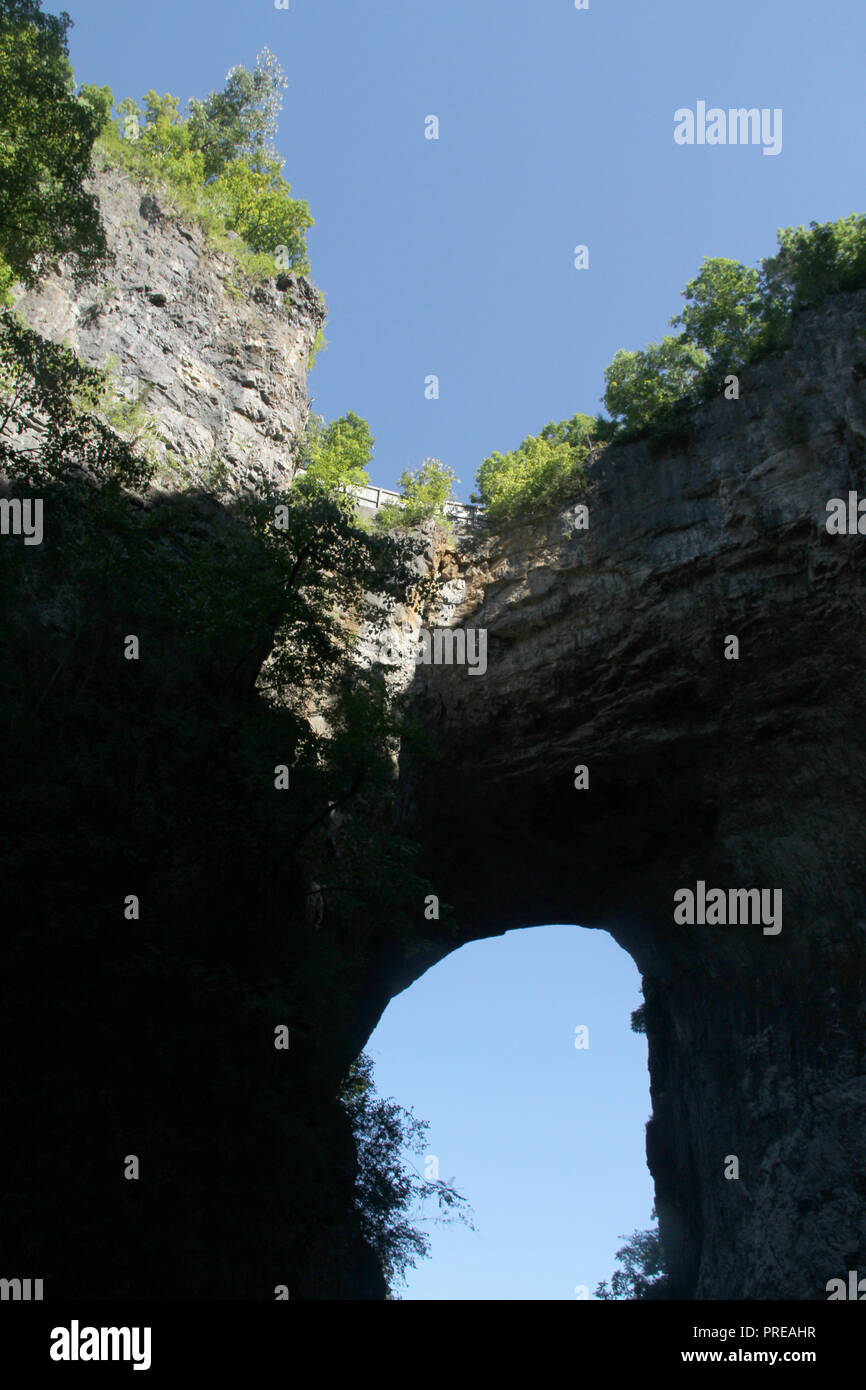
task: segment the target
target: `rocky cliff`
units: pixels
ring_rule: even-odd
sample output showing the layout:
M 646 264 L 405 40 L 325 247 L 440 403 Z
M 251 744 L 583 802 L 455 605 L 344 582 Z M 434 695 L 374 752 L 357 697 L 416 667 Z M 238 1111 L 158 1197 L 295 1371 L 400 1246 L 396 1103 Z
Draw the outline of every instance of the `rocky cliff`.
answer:
M 866 1079 L 863 994 L 866 869 L 862 856 L 866 759 L 855 727 L 864 699 L 863 537 L 827 534 L 826 501 L 866 486 L 866 293 L 841 296 L 798 319 L 793 346 L 742 373 L 739 398 L 703 405 L 678 439 L 608 447 L 592 466 L 588 527 L 577 527 L 573 503 L 513 526 L 431 546 L 430 561 L 445 585 L 436 623 L 487 631 L 486 674 L 455 665 L 414 666 L 409 649 L 421 615 L 398 612 L 384 660 L 435 741 L 437 758 L 403 752 L 394 823 L 410 828 L 441 898 L 455 906 L 460 935 L 437 934 L 418 904 L 420 950 L 382 943 L 374 928 L 386 909 L 370 896 L 368 958 L 361 981 L 341 982 L 318 1008 L 326 1040 L 314 1069 L 302 1034 L 292 1056 L 298 1135 L 333 1128 L 334 1189 L 329 1220 L 310 1233 L 296 1212 L 293 1252 L 292 1297 L 383 1297 L 384 1287 L 353 1227 L 346 1139 L 318 1092 L 332 1090 L 393 996 L 462 942 L 551 921 L 611 931 L 643 972 L 653 1105 L 646 1146 L 675 1293 L 682 1298 L 824 1299 L 826 1281 L 866 1265 Z M 118 260 L 103 284 L 80 300 L 63 274 L 18 306 L 47 336 L 69 339 L 89 362 L 114 354 L 130 397 L 143 385 L 160 433 L 164 477 L 203 478 L 222 457 L 235 490 L 291 476 L 307 408 L 304 368 L 323 311 L 306 281 L 292 281 L 288 307 L 276 287 L 232 290 L 232 265 L 116 174 L 103 175 L 103 210 Z M 234 951 L 251 912 L 261 934 L 284 922 L 296 885 L 274 883 L 267 861 L 233 865 L 229 886 L 209 888 L 207 930 L 221 951 Z M 709 889 L 782 890 L 782 926 L 676 922 L 675 894 Z M 238 1281 L 228 1255 L 194 1291 L 156 1295 L 268 1297 L 281 1257 L 276 1233 L 274 1266 Z M 145 1215 L 120 1243 L 129 1270 L 150 1242 Z M 212 1249 L 216 1207 L 198 1211 L 190 1249 Z M 304 1168 L 301 1136 L 290 1182 L 275 1201 L 284 1224 Z M 315 938 L 332 942 L 335 975 L 347 946 L 327 912 Z M 169 1241 L 147 1257 L 151 1294 L 174 1249 Z M 209 1111 L 238 1143 L 243 1109 L 228 1123 L 215 1086 Z M 198 676 L 189 675 L 189 701 L 204 699 Z M 115 897 L 127 890 L 129 875 L 117 871 Z M 231 1224 L 224 1249 L 243 1248 Z M 261 1174 L 262 1194 L 284 1178 Z
M 141 404 L 154 424 L 154 454 L 160 465 L 160 481 L 167 487 L 211 482 L 218 467 L 230 491 L 290 481 L 308 413 L 306 366 L 318 329 L 326 317 L 322 300 L 306 278 L 287 274 L 277 282 L 250 283 L 230 255 L 215 250 L 199 227 L 175 215 L 169 195 L 144 191 L 118 170 L 106 169 L 93 180 L 114 262 L 81 292 L 75 288 L 68 265 L 61 265 L 37 292 L 19 295 L 16 308 L 46 338 L 69 345 L 90 365 L 110 365 L 120 398 Z

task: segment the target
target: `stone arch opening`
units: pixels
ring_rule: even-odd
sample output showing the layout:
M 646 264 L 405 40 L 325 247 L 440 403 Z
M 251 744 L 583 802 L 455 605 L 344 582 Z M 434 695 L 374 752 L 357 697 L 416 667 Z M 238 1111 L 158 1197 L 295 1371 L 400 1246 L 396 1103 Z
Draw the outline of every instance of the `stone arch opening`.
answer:
M 407 1274 L 406 1298 L 566 1300 L 591 1295 L 601 1279 L 609 1280 L 622 1233 L 650 1227 L 653 1192 L 643 1153 L 649 1098 L 645 1039 L 630 1028 L 630 1013 L 641 1003 L 640 980 L 631 962 L 606 933 L 553 924 L 468 944 L 438 963 L 390 1003 L 366 1046 L 379 1092 L 409 1106 L 431 1124 L 424 1156 L 411 1160 L 418 1173 L 434 1158 L 435 1175 L 452 1182 L 473 1206 L 476 1231 L 421 1225 L 432 1241 L 430 1256 Z

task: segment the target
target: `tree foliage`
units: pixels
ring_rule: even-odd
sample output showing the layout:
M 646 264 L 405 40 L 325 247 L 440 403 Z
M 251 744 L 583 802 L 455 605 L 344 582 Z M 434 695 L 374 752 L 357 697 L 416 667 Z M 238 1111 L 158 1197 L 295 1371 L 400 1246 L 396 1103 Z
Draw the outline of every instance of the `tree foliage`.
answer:
M 588 457 L 595 423 L 590 416 L 575 415 L 571 420 L 551 423 L 538 436 L 526 438 L 517 449 L 506 454 L 495 452 L 481 464 L 476 477 L 477 493 L 472 497 L 486 505 L 489 518 L 496 522 L 541 509 L 585 489 L 587 480 L 585 465 Z
M 683 311 L 670 321 L 672 326 L 682 326 L 681 343 L 692 346 L 705 354 L 706 369 L 717 378 L 728 372 L 737 370 L 749 361 L 760 341 L 764 330 L 761 308 L 758 272 L 733 260 L 704 258 L 701 270 L 682 292 L 688 303 Z
M 358 1173 L 356 1181 L 356 1203 L 366 1238 L 378 1255 L 393 1296 L 396 1287 L 405 1282 L 405 1271 L 429 1254 L 429 1240 L 418 1224 L 424 1204 L 434 1199 L 442 1222 L 458 1220 L 475 1230 L 467 1201 L 447 1180 L 422 1178 L 413 1167 L 409 1155 L 423 1156 L 429 1123 L 417 1119 L 411 1111 L 378 1096 L 372 1079 L 372 1060 L 363 1053 L 352 1067 L 341 1097 L 351 1120 L 358 1150 Z
M 238 64 L 227 73 L 225 87 L 219 92 L 211 92 L 206 100 L 191 99 L 189 103 L 189 129 L 192 146 L 203 155 L 205 180 L 215 178 L 235 160 L 244 160 L 252 171 L 257 171 L 269 163 L 287 78 L 274 54 L 266 48 L 259 54 L 253 72 Z
M 310 273 L 304 235 L 313 222 L 306 201 L 291 198 L 291 186 L 282 175 L 285 163 L 273 146 L 285 77 L 276 57 L 265 48 L 259 55 L 253 72 L 239 65 L 229 71 L 223 91 L 211 93 L 205 101 L 191 99 L 185 115 L 176 96 L 147 91 L 142 106 L 128 96 L 117 104 L 118 121 L 102 131 L 101 147 L 106 157 L 144 178 L 164 182 L 177 200 L 180 211 L 195 218 L 216 238 L 234 231 L 250 255 L 266 258 L 247 268 L 267 277 L 283 270 L 304 274 Z
M 105 373 L 82 363 L 70 349 L 54 344 L 27 328 L 11 310 L 0 311 L 0 470 L 9 477 L 36 488 L 50 481 L 112 483 L 136 489 L 144 487 L 154 470 L 144 455 L 110 428 L 97 413 L 105 398 Z
M 113 123 L 102 133 L 102 146 L 137 173 L 164 180 L 173 191 L 188 196 L 199 196 L 205 184 L 204 157 L 192 140 L 190 126 L 181 113 L 179 99 L 166 92 L 161 96 L 151 88 L 143 98 L 144 108 L 129 96 L 118 102 L 116 108 L 120 120 L 119 127 Z
M 71 255 L 76 276 L 84 280 L 108 257 L 96 198 L 84 189 L 83 181 L 91 171 L 92 150 L 106 113 L 96 100 L 76 98 L 74 78 L 68 58 L 67 34 L 71 23 L 68 15 L 43 15 L 40 0 L 0 0 L 0 259 L 0 293 L 15 279 L 33 287 L 48 264 L 62 255 Z
M 631 429 L 657 423 L 663 420 L 672 406 L 691 393 L 708 361 L 706 353 L 681 339 L 665 335 L 660 343 L 652 343 L 645 349 L 632 352 L 619 350 L 604 372 L 606 384 L 604 404 L 614 422 Z
M 3 1162 L 5 1248 L 22 1261 L 47 1260 L 57 1287 L 103 1296 L 267 1298 L 280 1270 L 296 1295 L 315 1297 L 344 1278 L 340 1241 L 350 1198 L 333 1158 L 352 1135 L 336 1111 L 334 1073 L 346 1044 L 339 1028 L 376 952 L 418 942 L 421 907 L 432 887 L 417 870 L 417 851 L 393 811 L 394 750 L 413 735 L 380 670 L 353 665 L 353 629 L 387 622 L 390 603 L 409 600 L 417 583 L 409 542 L 364 531 L 346 497 L 285 493 L 230 506 L 196 493 L 144 498 L 59 477 L 40 484 L 47 521 L 38 554 L 20 545 L 0 546 L 0 715 L 15 737 L 6 762 L 15 787 L 2 806 L 0 870 L 18 883 L 7 903 L 22 929 L 3 938 L 0 967 L 19 986 L 2 1019 L 2 1048 L 21 1048 L 54 1095 L 35 1118 L 31 1073 L 23 1069 L 5 1090 L 7 1113 L 20 1137 Z M 159 1154 L 141 1203 L 126 1203 L 98 1179 L 140 1132 L 146 1116 L 148 1154 Z M 76 1163 L 61 1191 L 50 1178 L 47 1148 L 75 1152 Z M 272 1050 L 275 1022 L 292 1028 L 290 1065 Z M 126 924 L 121 909 L 128 892 L 141 893 L 142 920 Z M 141 660 L 123 661 L 125 633 L 139 634 Z M 275 791 L 276 764 L 290 769 L 290 791 Z M 36 976 L 42 1005 L 34 1014 L 27 1001 Z M 315 878 L 319 912 L 310 918 L 310 879 Z M 366 605 L 367 592 L 386 595 L 382 608 Z
M 616 1257 L 622 1267 L 616 1270 L 611 1278 L 610 1283 L 603 1281 L 596 1287 L 595 1296 L 603 1300 L 638 1300 L 663 1297 L 667 1282 L 667 1275 L 664 1256 L 657 1226 L 643 1231 L 634 1231 L 626 1244 L 617 1251 Z
M 306 253 L 305 232 L 313 223 L 305 202 L 290 198 L 290 186 L 282 175 L 284 161 L 275 156 L 261 158 L 258 168 L 252 168 L 244 158 L 238 158 L 228 163 L 211 186 L 211 195 L 216 205 L 223 208 L 226 226 L 238 234 L 252 252 L 273 255 L 279 251 L 282 265 L 298 273 L 309 273 L 309 264 Z
M 47 1260 L 57 1286 L 98 1296 L 267 1297 L 281 1270 L 294 1296 L 328 1297 L 349 1278 L 346 1220 L 353 1198 L 334 1159 L 353 1138 L 333 1089 L 346 1042 L 339 1029 L 376 953 L 422 943 L 421 905 L 434 888 L 417 869 L 417 850 L 394 811 L 394 751 L 416 737 L 381 670 L 353 662 L 356 630 L 382 631 L 395 602 L 415 602 L 419 588 L 411 538 L 377 535 L 358 525 L 351 498 L 337 489 L 296 487 L 227 504 L 197 492 L 145 498 L 49 470 L 58 454 L 48 450 L 39 486 L 48 521 L 36 561 L 24 546 L 0 546 L 0 715 L 16 736 L 7 768 L 17 790 L 3 802 L 0 872 L 25 875 L 31 885 L 8 900 L 23 929 L 4 938 L 0 967 L 21 985 L 2 1022 L 4 1049 L 16 1039 L 57 1095 L 36 1123 L 28 1073 L 6 1089 L 7 1113 L 22 1136 L 3 1166 L 6 1247 L 22 1261 Z M 41 1147 L 99 1153 L 100 1172 L 129 1146 L 147 1115 L 147 1152 L 160 1154 L 141 1203 L 128 1204 L 100 1185 L 100 1214 L 93 1215 L 94 1174 L 82 1161 L 60 1191 L 51 1180 Z M 277 1064 L 272 1039 L 276 1021 L 292 1028 L 291 1065 Z M 26 1001 L 36 969 L 42 1009 L 57 1025 L 40 1033 Z M 142 893 L 142 919 L 118 929 L 118 915 L 128 891 Z M 122 660 L 124 633 L 140 635 L 141 661 Z M 390 1228 L 380 1205 L 373 1225 L 387 1254 Z M 290 791 L 274 790 L 275 764 L 290 769 Z M 319 911 L 310 916 L 311 878 Z
M 454 484 L 459 481 L 451 468 L 434 458 L 428 458 L 415 470 L 406 469 L 400 474 L 399 483 L 402 495 L 400 503 L 388 503 L 377 511 L 376 524 L 380 529 L 389 530 L 397 527 L 410 528 L 424 521 L 436 518 L 447 525 L 445 504 L 453 498 Z
M 368 468 L 372 458 L 375 442 L 367 422 L 354 412 L 350 411 L 338 419 L 326 424 L 321 417 L 309 416 L 302 462 L 306 471 L 297 480 L 296 487 L 308 489 L 313 488 L 342 489 L 354 486 L 363 486 L 369 483 Z
M 802 226 L 780 229 L 778 233 L 779 248 L 775 255 L 761 262 L 761 297 L 766 317 L 781 314 L 788 318 L 804 309 L 814 307 L 830 294 L 863 288 L 866 283 L 866 214 L 851 213 L 847 217 L 823 224 L 811 222 L 808 230 Z
M 866 287 L 866 214 L 852 214 L 835 222 L 778 230 L 778 252 L 752 269 L 730 258 L 705 258 L 699 271 L 682 292 L 687 304 L 669 323 L 682 330 L 678 336 L 667 335 L 637 351 L 619 349 L 605 371 L 604 405 L 609 417 L 574 416 L 585 424 L 564 437 L 562 426 L 550 426 L 509 454 L 494 454 L 482 464 L 477 477 L 478 493 L 493 520 L 521 514 L 561 499 L 580 479 L 588 442 L 603 443 L 649 433 L 662 435 L 677 427 L 690 407 L 720 392 L 726 377 L 790 341 L 794 315 L 821 302 L 827 295 Z M 560 446 L 565 437 L 571 447 L 574 471 L 567 451 Z
M 683 291 L 687 306 L 669 322 L 683 329 L 678 337 L 668 336 L 638 352 L 619 350 L 605 371 L 604 404 L 611 417 L 612 437 L 624 437 L 648 430 L 663 431 L 674 423 L 683 408 L 720 392 L 726 375 L 735 373 L 768 352 L 789 344 L 795 315 L 820 303 L 827 295 L 866 287 L 866 215 L 853 213 L 838 221 L 778 230 L 778 251 L 754 269 L 727 258 L 705 258 L 700 270 Z

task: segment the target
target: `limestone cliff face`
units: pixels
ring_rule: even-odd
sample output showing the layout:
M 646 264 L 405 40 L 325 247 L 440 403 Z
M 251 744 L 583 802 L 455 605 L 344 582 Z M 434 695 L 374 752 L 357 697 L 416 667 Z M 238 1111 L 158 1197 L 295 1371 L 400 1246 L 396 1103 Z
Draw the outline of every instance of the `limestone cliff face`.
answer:
M 646 1146 L 676 1294 L 683 1298 L 824 1299 L 827 1280 L 866 1269 L 866 1011 L 863 1000 L 866 923 L 866 756 L 858 725 L 864 704 L 864 537 L 827 535 L 826 502 L 866 488 L 866 292 L 839 297 L 798 320 L 792 348 L 742 373 L 739 401 L 718 400 L 695 411 L 690 433 L 665 447 L 636 443 L 608 448 L 593 465 L 589 530 L 575 530 L 573 505 L 511 527 L 429 547 L 429 559 L 444 581 L 441 609 L 424 621 L 487 630 L 487 672 L 413 663 L 410 647 L 422 615 L 399 612 L 387 653 L 364 646 L 366 658 L 385 660 L 438 747 L 438 761 L 403 760 L 395 820 L 410 823 L 438 892 L 455 907 L 461 936 L 436 939 L 419 903 L 419 952 L 384 947 L 371 960 L 363 988 L 320 1011 L 334 1037 L 332 1091 L 394 994 L 463 942 L 552 921 L 608 930 L 634 958 L 644 977 L 653 1109 Z M 97 363 L 114 353 L 130 399 L 145 385 L 162 440 L 163 480 L 196 478 L 224 458 L 235 490 L 290 478 L 307 410 L 305 365 L 323 310 L 307 281 L 292 280 L 289 312 L 275 286 L 232 290 L 233 266 L 119 175 L 100 175 L 101 207 L 118 260 L 100 285 L 78 296 L 64 273 L 19 305 L 33 325 Z M 327 1232 L 292 1279 L 292 1297 L 383 1297 L 384 1288 L 350 1211 L 351 1167 L 334 1139 L 334 1166 L 346 1169 L 340 1240 L 355 1254 L 327 1272 Z M 758 925 L 677 925 L 673 895 L 700 882 L 709 888 L 783 890 L 782 930 L 771 936 Z M 316 1111 L 304 1085 L 304 1042 L 293 1053 L 294 1106 Z M 574 788 L 577 765 L 588 768 L 589 788 Z M 724 657 L 729 636 L 739 638 L 739 659 Z M 739 1178 L 725 1178 L 731 1155 L 739 1161 Z
M 101 366 L 114 358 L 117 388 L 128 401 L 140 400 L 157 425 L 156 453 L 161 464 L 160 481 L 167 487 L 207 480 L 218 462 L 226 464 L 228 490 L 254 489 L 269 479 L 282 484 L 290 480 L 307 417 L 306 366 L 317 331 L 326 317 L 321 299 L 305 277 L 281 276 L 286 295 L 274 282 L 251 284 L 238 270 L 233 257 L 215 252 L 200 228 L 172 215 L 167 195 L 146 193 L 120 171 L 106 170 L 94 179 L 108 242 L 116 260 L 94 282 L 78 292 L 64 267 L 36 292 L 19 296 L 17 310 L 44 336 L 73 347 L 86 363 Z

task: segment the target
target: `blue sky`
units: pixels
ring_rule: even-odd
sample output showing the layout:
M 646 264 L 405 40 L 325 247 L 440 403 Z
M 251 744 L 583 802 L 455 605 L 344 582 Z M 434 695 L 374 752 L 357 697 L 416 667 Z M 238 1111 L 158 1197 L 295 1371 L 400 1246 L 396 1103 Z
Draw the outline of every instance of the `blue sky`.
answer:
M 578 1284 L 591 1291 L 613 1272 L 620 1234 L 651 1225 L 652 1183 L 644 1162 L 644 1128 L 650 1109 L 645 1037 L 630 1030 L 630 1014 L 641 1002 L 639 975 L 630 957 L 604 932 L 554 924 L 469 944 L 436 966 L 392 1002 L 365 1050 L 374 1058 L 376 1086 L 430 1122 L 427 1150 L 414 1164 L 421 1175 L 427 1153 L 439 1159 L 439 1176 L 452 1181 L 474 1208 L 475 1233 L 459 1225 L 421 1226 L 431 1238 L 431 1257 L 410 1273 L 404 1299 L 574 1299 Z
M 295 195 L 307 199 L 316 223 L 309 236 L 313 280 L 327 295 L 329 345 L 309 379 L 315 410 L 330 420 L 352 409 L 367 419 L 377 440 L 372 480 L 393 486 L 401 470 L 434 455 L 456 470 L 466 499 L 480 461 L 556 419 L 599 410 L 604 368 L 615 352 L 661 338 L 703 256 L 729 256 L 751 264 L 774 251 L 777 229 L 862 211 L 865 7 L 861 0 L 790 4 L 788 0 L 592 0 L 586 12 L 563 0 L 294 0 L 278 11 L 271 0 L 148 0 L 147 6 L 106 5 L 104 0 L 63 0 L 75 22 L 70 49 L 77 77 L 138 98 L 150 87 L 186 98 L 220 88 L 232 64 L 252 65 L 264 45 L 277 54 L 289 78 L 278 142 Z M 553 925 L 464 948 L 394 1002 L 371 1041 L 379 1087 L 431 1121 L 431 1150 L 475 1206 L 480 1234 L 445 1229 L 434 1235 L 434 1257 L 412 1277 L 408 1298 L 564 1298 L 610 1274 L 620 1232 L 647 1225 L 653 1196 L 643 1160 L 643 1126 L 649 1111 L 644 1040 L 628 1033 L 628 1014 L 639 1002 L 636 970 L 609 937 Z M 677 146 L 673 112 L 701 102 L 720 107 L 782 108 L 784 140 L 776 157 L 755 146 Z M 573 1050 L 573 1026 L 593 1022 L 589 1053 Z M 589 246 L 589 270 L 574 269 L 575 245 Z M 440 140 L 424 139 L 425 117 L 439 117 Z M 440 399 L 424 399 L 428 373 L 440 378 Z

